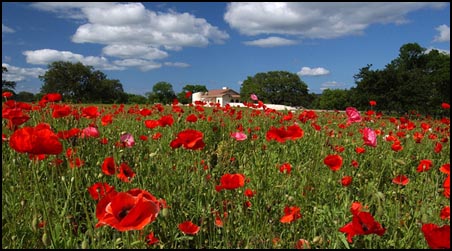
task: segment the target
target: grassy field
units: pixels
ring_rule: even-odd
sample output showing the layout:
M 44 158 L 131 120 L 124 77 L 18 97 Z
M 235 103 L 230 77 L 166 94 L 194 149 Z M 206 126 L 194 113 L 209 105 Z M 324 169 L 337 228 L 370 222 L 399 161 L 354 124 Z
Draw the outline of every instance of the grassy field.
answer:
M 450 246 L 450 236 L 449 189 L 450 137 L 449 113 L 438 119 L 414 114 L 404 117 L 393 117 L 378 113 L 378 106 L 359 112 L 353 117 L 343 112 L 317 112 L 308 110 L 282 111 L 259 108 L 216 107 L 171 105 L 70 105 L 61 102 L 15 106 L 10 103 L 2 106 L 2 248 L 166 248 L 261 248 L 265 249 L 308 248 L 321 249 L 366 248 L 422 248 Z

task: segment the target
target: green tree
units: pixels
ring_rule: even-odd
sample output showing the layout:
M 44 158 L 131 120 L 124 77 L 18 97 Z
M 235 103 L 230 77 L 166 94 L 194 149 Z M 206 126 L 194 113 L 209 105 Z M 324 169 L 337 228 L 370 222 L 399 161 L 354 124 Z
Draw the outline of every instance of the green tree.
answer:
M 424 114 L 438 114 L 442 102 L 450 103 L 450 55 L 441 53 L 437 50 L 432 50 L 427 53 L 427 50 L 416 43 L 409 43 L 402 46 L 399 51 L 399 56 L 393 60 L 381 70 L 370 70 L 371 64 L 363 68 L 355 76 L 356 87 L 352 89 L 351 95 L 355 106 L 362 108 L 367 107 L 369 100 L 373 100 L 377 101 L 378 109 L 390 111 L 395 111 L 399 113 L 406 113 L 414 110 Z
M 128 99 L 128 103 L 133 104 L 144 104 L 148 103 L 148 98 L 145 98 L 147 97 L 140 95 L 127 93 Z
M 308 87 L 300 78 L 297 74 L 292 73 L 285 71 L 270 71 L 265 73 L 258 73 L 253 77 L 249 77 L 243 82 L 240 90 L 240 94 L 243 99 L 250 101 L 250 95 L 254 93 L 258 96 L 259 99 L 265 103 L 278 104 L 292 106 L 305 106 L 309 105 L 311 99 L 308 94 Z
M 105 74 L 97 70 L 95 72 L 93 66 L 86 66 L 79 62 L 75 63 L 61 61 L 57 61 L 50 64 L 45 74 L 39 77 L 44 83 L 41 89 L 41 93 L 60 93 L 65 100 L 73 101 L 110 103 L 117 102 L 123 102 L 128 99 L 123 90 L 122 85 L 118 80 L 109 80 Z
M 325 89 L 322 93 L 321 97 L 319 99 L 318 108 L 321 109 L 336 110 L 334 109 L 341 110 L 345 110 L 349 105 L 350 107 L 349 95 L 349 91 L 347 90 L 337 89 L 331 90 L 333 89 Z
M 171 84 L 167 82 L 163 81 L 161 81 L 153 85 L 153 87 L 152 92 L 150 92 L 146 93 L 146 94 L 148 98 L 151 103 L 156 103 L 171 104 L 176 97 L 175 93 Z
M 182 92 L 181 92 L 177 94 L 177 98 L 180 103 L 185 104 L 191 103 L 192 99 L 191 96 L 188 98 L 187 99 L 186 94 L 190 92 L 190 93 L 203 92 L 207 92 L 208 90 L 205 85 L 195 85 L 187 84 L 182 88 Z
M 15 92 L 12 90 L 14 90 L 16 86 L 16 82 L 12 81 L 10 81 L 2 79 L 2 92 L 6 91 Z M 8 72 L 7 67 L 2 66 L 2 77 L 3 79 L 3 74 Z
M 15 99 L 16 101 L 27 102 L 32 102 L 37 100 L 34 94 L 29 92 L 23 91 L 16 94 Z

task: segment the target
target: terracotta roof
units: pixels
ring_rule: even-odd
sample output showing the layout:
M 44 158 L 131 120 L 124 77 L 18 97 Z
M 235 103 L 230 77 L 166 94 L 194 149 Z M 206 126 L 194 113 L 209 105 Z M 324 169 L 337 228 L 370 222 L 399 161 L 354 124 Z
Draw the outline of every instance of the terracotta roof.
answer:
M 219 89 L 215 90 L 211 90 L 206 93 L 208 94 L 204 94 L 201 96 L 206 97 L 215 97 L 222 96 L 226 94 L 230 94 L 232 96 L 237 97 L 237 95 L 240 96 L 240 94 L 235 91 L 231 89 Z

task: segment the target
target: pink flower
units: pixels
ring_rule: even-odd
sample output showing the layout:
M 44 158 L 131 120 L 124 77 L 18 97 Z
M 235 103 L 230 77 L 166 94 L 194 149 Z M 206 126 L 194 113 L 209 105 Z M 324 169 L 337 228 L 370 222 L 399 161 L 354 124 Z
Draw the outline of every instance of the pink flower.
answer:
M 372 147 L 376 147 L 377 143 L 376 135 L 375 131 L 370 128 L 367 128 L 367 127 L 363 129 L 363 136 L 364 144 Z
M 92 126 L 89 126 L 87 127 L 82 130 L 81 137 L 83 138 L 87 137 L 91 137 L 98 138 L 100 136 L 99 132 L 97 128 Z
M 234 132 L 230 134 L 232 138 L 236 139 L 238 141 L 243 141 L 247 139 L 247 135 L 245 133 L 241 132 Z
M 124 146 L 128 148 L 130 148 L 135 145 L 135 141 L 133 135 L 129 133 L 123 133 L 120 138 L 120 141 L 123 145 Z
M 347 123 L 349 124 L 359 122 L 361 122 L 361 116 L 359 112 L 356 108 L 352 107 L 347 107 L 346 110 L 346 114 L 348 118 L 348 119 Z
M 254 93 L 250 95 L 250 97 L 253 101 L 257 101 L 258 99 L 257 95 L 255 95 Z

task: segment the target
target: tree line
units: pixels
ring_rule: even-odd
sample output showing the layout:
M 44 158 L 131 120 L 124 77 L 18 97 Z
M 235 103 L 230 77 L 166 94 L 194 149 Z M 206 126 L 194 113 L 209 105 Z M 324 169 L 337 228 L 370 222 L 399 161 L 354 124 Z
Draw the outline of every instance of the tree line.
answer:
M 242 102 L 253 102 L 250 94 L 256 94 L 263 103 L 279 104 L 310 109 L 332 109 L 342 110 L 349 106 L 353 106 L 360 110 L 369 109 L 369 100 L 377 101 L 378 110 L 400 113 L 415 111 L 425 114 L 438 114 L 442 102 L 450 103 L 450 55 L 434 50 L 427 50 L 416 43 L 407 43 L 400 48 L 398 57 L 393 60 L 382 69 L 373 70 L 371 63 L 364 67 L 354 76 L 355 86 L 350 89 L 326 89 L 320 94 L 309 93 L 307 84 L 296 74 L 285 71 L 273 71 L 258 73 L 253 76 L 249 76 L 243 82 L 240 89 L 240 94 Z M 90 103 L 156 103 L 171 104 L 175 98 L 181 103 L 186 104 L 191 102 L 191 97 L 186 93 L 204 92 L 208 91 L 205 85 L 195 84 L 186 84 L 180 93 L 176 94 L 171 84 L 163 81 L 154 84 L 152 90 L 142 95 L 125 93 L 119 80 L 113 79 L 108 79 L 106 75 L 90 66 L 86 66 L 81 63 L 76 63 L 57 61 L 48 65 L 48 69 L 45 74 L 39 77 L 43 82 L 40 93 L 36 94 L 22 92 L 15 94 L 15 100 L 30 101 L 38 99 L 47 93 L 61 93 L 65 102 Z M 2 80 L 2 91 L 10 91 L 14 93 L 15 82 Z M 2 66 L 2 73 L 8 72 L 6 68 Z

